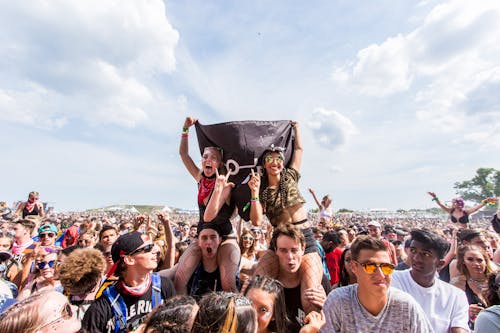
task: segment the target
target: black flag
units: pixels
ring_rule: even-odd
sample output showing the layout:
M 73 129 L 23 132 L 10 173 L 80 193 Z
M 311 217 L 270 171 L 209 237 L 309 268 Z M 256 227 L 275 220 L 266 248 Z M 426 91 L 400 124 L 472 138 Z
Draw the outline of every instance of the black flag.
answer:
M 198 122 L 195 125 L 200 152 L 202 155 L 205 147 L 213 146 L 222 148 L 223 152 L 223 160 L 227 169 L 230 174 L 229 180 L 236 185 L 232 192 L 232 197 L 238 208 L 239 215 L 245 220 L 249 221 L 249 209 L 242 209 L 250 202 L 250 193 L 247 183 L 250 178 L 251 172 L 251 168 L 261 173 L 262 164 L 259 159 L 264 152 L 272 145 L 284 148 L 285 162 L 287 166 L 292 155 L 294 140 L 294 133 L 292 129 L 292 121 L 286 120 L 280 121 L 239 121 L 208 125 L 203 125 Z

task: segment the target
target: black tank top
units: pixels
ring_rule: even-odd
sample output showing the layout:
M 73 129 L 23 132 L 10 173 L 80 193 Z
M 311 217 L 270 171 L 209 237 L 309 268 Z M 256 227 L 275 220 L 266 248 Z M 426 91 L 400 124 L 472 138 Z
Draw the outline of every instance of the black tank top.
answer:
M 39 211 L 38 204 L 35 204 L 35 205 L 32 211 L 31 212 L 26 209 L 26 204 L 25 207 L 24 207 L 22 212 L 23 220 L 26 216 L 31 215 L 39 215 Z
M 221 237 L 229 235 L 232 231 L 232 225 L 230 219 L 235 209 L 235 204 L 231 199 L 230 206 L 225 203 L 222 206 L 217 215 L 212 221 L 208 222 L 204 222 L 203 218 L 206 208 L 205 204 L 198 204 L 199 208 L 199 213 L 198 234 L 201 230 L 202 224 L 207 223 L 214 223 L 218 228 L 220 232 Z

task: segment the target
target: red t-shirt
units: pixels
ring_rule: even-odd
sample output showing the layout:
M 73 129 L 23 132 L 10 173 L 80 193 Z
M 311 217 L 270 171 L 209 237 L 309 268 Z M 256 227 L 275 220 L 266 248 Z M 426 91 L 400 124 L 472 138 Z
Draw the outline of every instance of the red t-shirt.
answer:
M 327 266 L 330 274 L 330 284 L 332 285 L 338 282 L 339 281 L 340 271 L 340 259 L 343 252 L 342 248 L 337 247 L 332 251 L 328 253 L 325 254 Z

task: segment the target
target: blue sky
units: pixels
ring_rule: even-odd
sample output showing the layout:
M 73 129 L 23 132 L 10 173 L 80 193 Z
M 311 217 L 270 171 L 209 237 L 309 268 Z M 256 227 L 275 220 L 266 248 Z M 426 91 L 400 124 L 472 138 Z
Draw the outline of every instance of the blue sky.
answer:
M 190 114 L 206 124 L 238 120 L 266 120 L 291 119 L 299 121 L 305 147 L 301 188 L 310 209 L 315 206 L 306 188 L 313 187 L 319 195 L 331 193 L 335 208 L 368 209 L 428 208 L 433 206 L 426 191 L 435 191 L 444 201 L 454 197 L 453 182 L 471 179 L 478 167 L 500 167 L 500 130 L 500 3 L 496 1 L 251 1 L 224 2 L 220 1 L 33 1 L 25 2 L 3 1 L 0 22 L 0 128 L 4 156 L 0 200 L 12 201 L 25 198 L 30 190 L 40 191 L 41 199 L 55 205 L 57 210 L 78 210 L 116 204 L 161 204 L 190 209 L 195 207 L 196 185 L 178 159 L 178 143 L 184 118 Z M 191 144 L 194 160 L 199 162 L 193 133 Z

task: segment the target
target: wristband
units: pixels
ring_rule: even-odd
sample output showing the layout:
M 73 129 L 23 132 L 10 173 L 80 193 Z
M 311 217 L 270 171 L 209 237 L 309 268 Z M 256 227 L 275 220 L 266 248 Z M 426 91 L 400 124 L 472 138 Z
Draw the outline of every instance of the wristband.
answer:
M 258 200 L 251 200 L 250 202 L 251 204 L 255 204 L 261 202 Z
M 251 201 L 259 201 L 260 199 L 258 196 L 257 197 L 253 197 L 252 196 Z
M 182 132 L 182 134 L 188 134 L 189 132 L 189 128 L 187 127 L 183 127 Z
M 432 198 L 432 201 L 438 201 L 439 200 L 437 196 L 436 196 Z
M 182 133 L 181 138 L 187 138 L 190 136 L 186 133 Z

